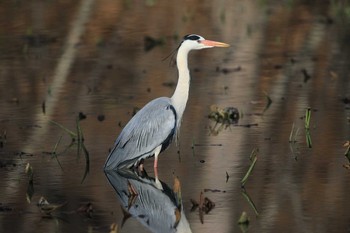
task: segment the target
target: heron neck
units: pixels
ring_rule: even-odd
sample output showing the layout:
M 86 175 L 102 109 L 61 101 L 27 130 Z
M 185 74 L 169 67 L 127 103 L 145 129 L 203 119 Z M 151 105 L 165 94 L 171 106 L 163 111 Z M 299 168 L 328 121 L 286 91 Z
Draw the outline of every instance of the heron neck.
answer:
M 190 75 L 188 67 L 188 56 L 189 50 L 186 48 L 180 47 L 176 59 L 178 71 L 178 82 L 174 93 L 172 97 L 171 98 L 173 105 L 177 112 L 178 116 L 178 120 L 181 121 L 182 116 L 185 109 L 189 94 L 190 79 Z

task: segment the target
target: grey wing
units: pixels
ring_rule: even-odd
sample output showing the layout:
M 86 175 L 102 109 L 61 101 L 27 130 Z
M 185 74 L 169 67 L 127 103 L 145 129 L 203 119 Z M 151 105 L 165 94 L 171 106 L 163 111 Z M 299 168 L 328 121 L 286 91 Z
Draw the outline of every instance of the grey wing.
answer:
M 116 141 L 113 149 L 109 155 L 105 164 L 105 170 L 115 169 L 126 166 L 131 166 L 143 158 L 152 157 L 154 149 L 161 145 L 163 151 L 171 141 L 175 133 L 176 127 L 176 112 L 173 106 L 172 106 L 169 98 L 161 97 L 150 102 L 139 111 L 128 123 L 124 128 Z

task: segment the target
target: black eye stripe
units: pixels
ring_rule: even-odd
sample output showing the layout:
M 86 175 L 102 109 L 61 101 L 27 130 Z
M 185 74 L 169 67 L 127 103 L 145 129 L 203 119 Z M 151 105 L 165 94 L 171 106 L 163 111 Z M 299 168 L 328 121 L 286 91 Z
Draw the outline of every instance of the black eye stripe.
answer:
M 184 40 L 190 40 L 197 41 L 201 38 L 199 36 L 192 34 L 188 35 L 187 34 L 184 38 Z

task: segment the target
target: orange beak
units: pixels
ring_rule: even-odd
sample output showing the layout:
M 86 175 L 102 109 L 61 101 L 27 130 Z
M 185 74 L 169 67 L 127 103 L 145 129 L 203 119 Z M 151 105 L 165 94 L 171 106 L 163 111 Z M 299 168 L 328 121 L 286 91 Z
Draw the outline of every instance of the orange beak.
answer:
M 214 41 L 208 40 L 203 40 L 199 43 L 201 43 L 207 46 L 216 47 L 228 47 L 231 45 L 221 42 Z

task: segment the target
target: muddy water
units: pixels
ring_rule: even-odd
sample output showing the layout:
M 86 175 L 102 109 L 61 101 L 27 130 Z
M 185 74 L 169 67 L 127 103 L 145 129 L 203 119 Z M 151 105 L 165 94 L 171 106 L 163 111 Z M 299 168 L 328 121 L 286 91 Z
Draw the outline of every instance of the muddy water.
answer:
M 0 4 L 0 133 L 2 145 L 0 149 L 0 232 L 109 232 L 111 224 L 117 224 L 118 232 L 161 232 L 176 226 L 194 232 L 279 232 L 348 232 L 350 219 L 348 199 L 350 177 L 343 145 L 349 138 L 350 97 L 349 60 L 349 6 L 339 0 L 331 3 L 303 1 L 177 1 L 173 3 L 158 1 L 89 1 L 7 1 Z M 152 159 L 146 161 L 147 176 L 128 175 L 124 177 L 115 176 L 123 193 L 118 196 L 118 190 L 102 171 L 102 166 L 115 139 L 134 111 L 153 98 L 172 95 L 177 78 L 176 69 L 163 59 L 176 47 L 182 36 L 189 33 L 198 33 L 207 38 L 231 43 L 231 48 L 191 52 L 190 59 L 192 75 L 190 97 L 184 116 L 179 144 L 180 148 L 174 145 L 159 157 L 159 182 L 153 179 Z M 237 125 L 217 125 L 207 118 L 211 105 L 239 108 L 241 118 Z M 76 133 L 76 119 L 80 112 L 87 117 L 80 121 L 89 160 L 77 144 L 70 145 L 72 140 L 68 133 L 51 122 L 55 122 Z M 207 213 L 196 208 L 193 212 L 191 199 L 199 202 L 201 192 L 216 205 Z M 240 182 L 251 164 L 249 157 L 253 150 L 257 150 L 258 159 L 243 192 Z M 307 145 L 304 119 L 306 108 L 311 108 L 310 135 L 312 145 Z M 160 44 L 148 51 L 144 49 L 146 35 L 156 39 Z M 243 212 L 247 212 L 250 220 L 248 225 L 240 226 L 236 223 Z M 142 194 L 133 199 L 126 178 Z M 41 197 L 45 197 L 51 206 L 36 206 Z M 181 182 L 181 196 L 176 184 L 173 190 L 174 176 Z M 32 182 L 25 170 L 27 163 L 32 167 Z M 296 132 L 292 143 L 288 143 L 293 124 Z M 273 101 L 269 106 L 267 96 Z M 57 157 L 51 154 L 56 149 Z

